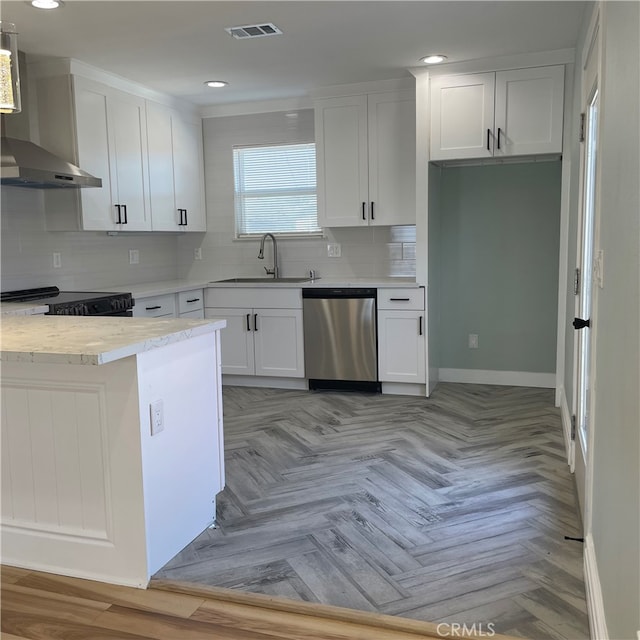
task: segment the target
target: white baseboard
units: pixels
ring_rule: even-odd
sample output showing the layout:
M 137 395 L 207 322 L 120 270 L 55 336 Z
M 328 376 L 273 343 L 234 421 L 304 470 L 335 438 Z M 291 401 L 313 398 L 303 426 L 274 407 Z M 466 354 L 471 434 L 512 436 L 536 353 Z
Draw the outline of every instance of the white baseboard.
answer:
M 439 378 L 441 382 L 449 382 L 496 385 L 533 387 L 546 388 L 555 388 L 556 380 L 555 373 L 542 373 L 509 371 L 487 370 L 463 369 L 439 368 Z
M 249 387 L 272 388 L 304 390 L 308 390 L 308 383 L 306 379 L 302 378 L 288 378 L 257 376 L 253 376 L 233 375 L 223 374 L 222 379 L 223 386 L 236 386 Z
M 557 396 L 559 399 L 559 406 L 561 413 L 561 418 L 565 445 L 565 449 L 567 456 L 567 461 L 572 473 L 575 468 L 575 448 L 574 444 L 571 440 L 571 414 L 569 408 L 564 386 L 562 384 L 557 390 Z
M 594 640 L 609 640 L 609 636 L 605 616 L 604 605 L 596 559 L 595 550 L 591 534 L 586 534 L 584 546 L 584 565 L 585 581 L 587 600 L 587 605 L 591 631 L 591 638 Z
M 426 385 L 422 384 L 385 382 L 381 382 L 382 394 L 393 395 L 404 395 L 426 397 Z

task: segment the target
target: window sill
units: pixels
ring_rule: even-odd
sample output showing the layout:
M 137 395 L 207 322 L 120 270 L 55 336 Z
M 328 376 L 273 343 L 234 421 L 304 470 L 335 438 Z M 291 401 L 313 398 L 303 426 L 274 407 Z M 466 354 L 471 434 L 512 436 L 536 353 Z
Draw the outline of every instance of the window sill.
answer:
M 300 239 L 298 240 L 322 239 L 327 237 L 323 230 L 318 232 L 310 233 L 279 233 L 265 232 L 273 234 L 277 240 Z M 236 235 L 232 241 L 260 241 L 265 234 L 248 234 Z

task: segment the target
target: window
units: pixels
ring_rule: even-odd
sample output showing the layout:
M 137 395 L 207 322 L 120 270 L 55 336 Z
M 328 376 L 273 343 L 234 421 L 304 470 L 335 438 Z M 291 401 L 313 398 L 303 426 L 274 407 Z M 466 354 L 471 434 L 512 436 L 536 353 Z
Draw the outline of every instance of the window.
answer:
M 270 232 L 282 234 L 316 234 L 321 232 L 317 221 L 316 166 L 315 143 L 242 147 L 234 147 L 234 167 L 236 235 L 239 237 Z

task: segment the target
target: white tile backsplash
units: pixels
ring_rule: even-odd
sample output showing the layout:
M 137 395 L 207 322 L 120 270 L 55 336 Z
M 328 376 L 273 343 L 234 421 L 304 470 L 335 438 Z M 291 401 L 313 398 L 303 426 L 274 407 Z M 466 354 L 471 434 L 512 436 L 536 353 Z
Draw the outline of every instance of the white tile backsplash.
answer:
M 1 291 L 54 284 L 62 289 L 80 290 L 108 287 L 116 283 L 139 283 L 157 280 L 168 280 L 177 278 L 177 240 L 174 234 L 147 233 L 108 235 L 104 232 L 46 232 L 42 190 L 3 186 L 1 193 Z M 129 265 L 129 249 L 139 249 L 140 258 L 139 265 Z M 53 252 L 61 253 L 62 268 L 53 268 Z

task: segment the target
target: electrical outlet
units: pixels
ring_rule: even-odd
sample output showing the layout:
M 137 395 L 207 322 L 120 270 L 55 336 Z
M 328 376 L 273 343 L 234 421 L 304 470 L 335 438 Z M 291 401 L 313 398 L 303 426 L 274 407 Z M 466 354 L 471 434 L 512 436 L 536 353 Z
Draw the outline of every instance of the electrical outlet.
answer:
M 157 435 L 159 433 L 164 430 L 163 400 L 156 400 L 150 404 L 150 430 L 151 436 Z
M 194 249 L 194 259 L 197 260 L 202 260 L 202 251 L 200 247 Z
M 62 267 L 61 254 L 62 253 L 54 252 L 53 255 L 53 268 L 60 268 Z
M 130 249 L 129 252 L 129 261 L 130 265 L 140 264 L 139 263 L 139 250 L 135 249 Z
M 478 349 L 479 346 L 478 341 L 478 334 L 469 334 L 468 337 L 468 348 L 473 349 Z
M 327 245 L 327 256 L 330 257 L 341 257 L 341 245 L 338 243 L 332 243 Z

